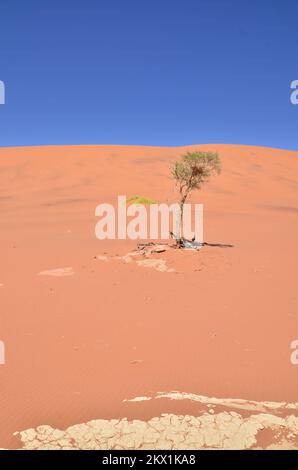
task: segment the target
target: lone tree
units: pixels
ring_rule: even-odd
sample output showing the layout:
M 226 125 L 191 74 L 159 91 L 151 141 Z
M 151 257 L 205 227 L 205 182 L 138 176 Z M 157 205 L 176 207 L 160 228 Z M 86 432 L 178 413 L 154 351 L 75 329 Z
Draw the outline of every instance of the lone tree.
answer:
M 180 234 L 177 240 L 177 244 L 181 246 L 183 245 L 182 231 L 183 215 L 183 209 L 187 199 L 194 190 L 199 190 L 204 183 L 207 182 L 212 175 L 221 173 L 221 163 L 217 152 L 202 152 L 196 151 L 194 152 L 188 152 L 181 156 L 180 160 L 175 162 L 171 169 L 171 173 L 172 177 L 175 181 L 180 197 L 179 206 L 180 204 L 180 225 L 179 230 Z

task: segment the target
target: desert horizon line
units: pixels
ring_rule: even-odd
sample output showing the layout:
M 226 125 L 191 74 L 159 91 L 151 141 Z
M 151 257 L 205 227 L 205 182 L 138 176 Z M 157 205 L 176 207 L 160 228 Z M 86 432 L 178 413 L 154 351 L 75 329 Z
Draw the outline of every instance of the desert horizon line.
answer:
M 0 146 L 0 150 L 11 149 L 34 148 L 45 148 L 78 147 L 112 147 L 143 148 L 159 148 L 166 149 L 164 148 L 175 149 L 181 149 L 206 146 L 212 146 L 241 147 L 258 148 L 262 148 L 270 150 L 280 150 L 288 152 L 292 152 L 297 153 L 298 149 L 292 149 L 281 147 L 272 147 L 268 145 L 254 144 L 232 143 L 209 142 L 207 143 L 200 143 L 180 145 L 158 145 L 154 144 L 150 145 L 144 144 L 124 144 L 102 143 L 91 143 L 69 144 L 65 143 L 61 144 L 42 144 L 22 145 L 18 145 Z

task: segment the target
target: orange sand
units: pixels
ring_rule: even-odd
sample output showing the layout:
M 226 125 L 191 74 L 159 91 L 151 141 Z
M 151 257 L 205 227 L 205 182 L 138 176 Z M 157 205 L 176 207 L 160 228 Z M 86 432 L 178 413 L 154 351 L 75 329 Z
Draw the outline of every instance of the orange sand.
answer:
M 0 286 L 0 338 L 6 345 L 6 364 L 0 367 L 0 396 L 1 410 L 0 447 L 17 447 L 20 440 L 11 437 L 13 432 L 46 423 L 59 428 L 96 418 L 133 417 L 147 419 L 159 412 L 196 412 L 196 404 L 149 402 L 139 406 L 124 399 L 174 390 L 210 396 L 293 402 L 297 401 L 298 367 L 290 363 L 290 343 L 298 338 L 297 251 L 298 208 L 297 203 L 297 183 L 298 153 L 267 148 L 226 145 L 199 145 L 192 148 L 218 150 L 223 164 L 223 172 L 192 197 L 192 201 L 204 203 L 205 241 L 216 244 L 228 244 L 234 247 L 207 246 L 199 253 L 168 252 L 163 257 L 176 272 L 167 273 L 141 267 L 135 263 L 107 262 L 95 259 L 96 255 L 114 256 L 125 254 L 136 247 L 133 241 L 98 241 L 94 234 L 96 205 L 102 202 L 115 202 L 118 195 L 144 195 L 166 203 L 175 201 L 174 185 L 169 178 L 169 165 L 174 158 L 190 148 L 111 146 L 41 147 L 0 149 L 0 237 L 1 243 Z M 71 268 L 66 276 L 39 276 L 39 272 L 62 268 Z

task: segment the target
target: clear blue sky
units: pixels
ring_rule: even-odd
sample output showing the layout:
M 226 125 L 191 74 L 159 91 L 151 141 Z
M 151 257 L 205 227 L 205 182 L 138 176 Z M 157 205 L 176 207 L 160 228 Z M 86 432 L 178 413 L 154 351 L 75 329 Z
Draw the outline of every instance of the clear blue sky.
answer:
M 298 77 L 298 0 L 4 0 L 0 0 L 0 79 L 6 84 L 6 104 L 0 106 L 0 146 L 59 144 L 116 144 L 179 145 L 199 143 L 236 143 L 298 149 L 298 107 L 290 103 L 290 83 Z

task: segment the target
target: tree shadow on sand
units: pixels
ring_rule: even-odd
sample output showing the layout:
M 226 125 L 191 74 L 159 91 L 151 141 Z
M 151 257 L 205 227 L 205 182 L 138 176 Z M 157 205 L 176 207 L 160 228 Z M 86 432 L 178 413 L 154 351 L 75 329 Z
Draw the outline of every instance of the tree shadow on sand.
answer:
M 203 242 L 203 245 L 206 246 L 214 247 L 225 248 L 231 248 L 235 246 L 231 244 L 212 243 L 204 242 Z

